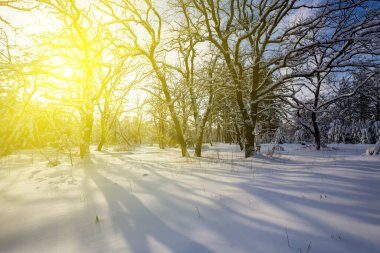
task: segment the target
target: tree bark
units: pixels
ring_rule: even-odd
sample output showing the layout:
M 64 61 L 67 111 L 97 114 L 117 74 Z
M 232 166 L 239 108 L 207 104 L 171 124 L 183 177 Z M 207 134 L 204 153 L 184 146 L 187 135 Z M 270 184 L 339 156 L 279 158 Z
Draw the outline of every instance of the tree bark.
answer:
M 245 135 L 245 158 L 252 157 L 255 153 L 255 140 L 256 140 L 254 132 L 257 120 L 257 117 L 258 105 L 255 103 L 251 105 L 251 113 L 249 118 L 245 120 L 244 119 Z
M 162 116 L 160 113 L 160 118 L 158 123 L 159 137 L 159 148 L 161 149 L 165 149 L 166 145 L 165 138 L 165 125 L 163 119 L 161 118 Z
M 244 144 L 243 144 L 241 135 L 240 130 L 237 123 L 235 122 L 234 121 L 235 132 L 236 130 L 237 141 L 239 145 L 241 152 L 244 148 Z
M 97 151 L 101 151 L 103 146 L 105 142 L 106 136 L 106 125 L 105 118 L 103 117 L 101 117 L 101 133 L 100 140 L 97 147 Z
M 198 135 L 195 148 L 195 153 L 196 157 L 201 157 L 201 153 L 202 149 L 203 139 L 205 128 L 207 122 L 212 109 L 213 97 L 212 91 L 211 89 L 210 94 L 207 109 L 202 119 L 202 120 L 198 134 Z M 211 133 L 210 134 L 211 136 Z
M 313 134 L 315 141 L 315 146 L 316 150 L 320 150 L 321 146 L 320 132 L 319 127 L 317 121 L 317 116 L 315 112 L 312 112 L 312 116 L 311 114 L 313 129 L 314 129 Z

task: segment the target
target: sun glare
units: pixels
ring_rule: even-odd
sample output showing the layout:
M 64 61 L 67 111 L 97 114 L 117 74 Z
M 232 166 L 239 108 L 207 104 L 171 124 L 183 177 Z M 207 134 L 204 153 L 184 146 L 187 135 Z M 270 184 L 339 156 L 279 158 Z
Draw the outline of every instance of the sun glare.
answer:
M 68 63 L 67 64 L 67 60 L 66 60 L 61 57 L 52 57 L 50 60 L 50 62 L 51 66 L 55 68 L 55 72 L 59 74 L 61 76 L 65 78 L 72 78 L 75 72 L 73 67 Z
M 72 68 L 68 66 L 64 66 L 63 69 L 63 76 L 67 78 L 72 77 L 74 72 Z

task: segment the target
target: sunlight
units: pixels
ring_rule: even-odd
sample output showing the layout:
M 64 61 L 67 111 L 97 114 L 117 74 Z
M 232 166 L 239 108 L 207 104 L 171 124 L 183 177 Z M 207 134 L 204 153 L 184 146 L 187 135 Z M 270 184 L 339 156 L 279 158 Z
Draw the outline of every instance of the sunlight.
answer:
M 69 66 L 64 66 L 63 69 L 63 76 L 67 78 L 73 77 L 74 72 L 73 68 L 72 68 Z
M 54 68 L 54 72 L 63 78 L 66 79 L 73 77 L 75 72 L 75 68 L 68 62 L 68 60 L 63 57 L 59 56 L 57 56 L 49 59 L 49 62 L 50 66 Z
M 122 0 L 0 0 L 0 189 L 1 207 L 0 252 L 100 252 L 152 252 L 304 252 L 380 252 L 378 202 L 380 174 L 380 5 L 374 0 L 353 1 L 349 0 L 285 1 L 251 0 Z

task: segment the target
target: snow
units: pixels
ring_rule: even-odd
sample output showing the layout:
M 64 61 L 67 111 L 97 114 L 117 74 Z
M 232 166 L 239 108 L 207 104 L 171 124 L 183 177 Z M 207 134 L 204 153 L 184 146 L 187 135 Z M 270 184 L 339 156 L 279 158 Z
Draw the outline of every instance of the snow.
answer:
M 366 151 L 366 155 L 378 155 L 380 152 L 380 139 L 374 146 L 367 149 Z
M 75 160 L 72 168 L 68 157 L 60 156 L 61 165 L 51 168 L 47 168 L 47 161 L 40 157 L 37 151 L 22 151 L 1 159 L 0 168 L 0 252 L 213 252 L 380 252 L 380 156 L 364 156 L 365 150 L 372 145 L 360 145 L 334 144 L 319 152 L 297 144 L 283 144 L 285 151 L 277 151 L 270 157 L 264 155 L 273 145 L 261 144 L 261 154 L 245 160 L 237 145 L 218 144 L 204 151 L 202 158 L 181 158 L 178 149 L 161 150 L 156 147 L 143 146 L 127 152 L 115 152 L 110 150 L 101 152 L 92 151 L 91 157 L 85 161 Z

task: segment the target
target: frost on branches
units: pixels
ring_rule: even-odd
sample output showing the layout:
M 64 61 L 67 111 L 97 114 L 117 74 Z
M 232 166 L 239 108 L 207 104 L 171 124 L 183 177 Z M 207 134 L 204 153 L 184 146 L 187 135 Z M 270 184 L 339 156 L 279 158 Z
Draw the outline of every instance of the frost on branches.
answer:
M 305 143 L 305 131 L 302 127 L 301 129 L 298 129 L 295 133 L 294 135 L 295 143 L 301 144 Z
M 370 121 L 366 123 L 358 122 L 354 122 L 350 125 L 346 125 L 342 124 L 340 120 L 336 119 L 330 124 L 330 128 L 328 132 L 328 141 L 331 143 L 337 143 L 341 142 L 346 143 L 362 143 L 360 144 L 376 143 L 380 138 L 380 121 Z
M 275 143 L 280 144 L 286 143 L 285 142 L 285 134 L 283 129 L 282 128 L 278 128 L 276 131 L 275 136 Z
M 342 132 L 343 134 L 342 128 L 342 124 L 340 120 L 335 120 L 330 123 L 330 128 L 328 132 L 328 140 L 331 144 L 331 142 L 337 143 L 341 141 L 342 141 Z

